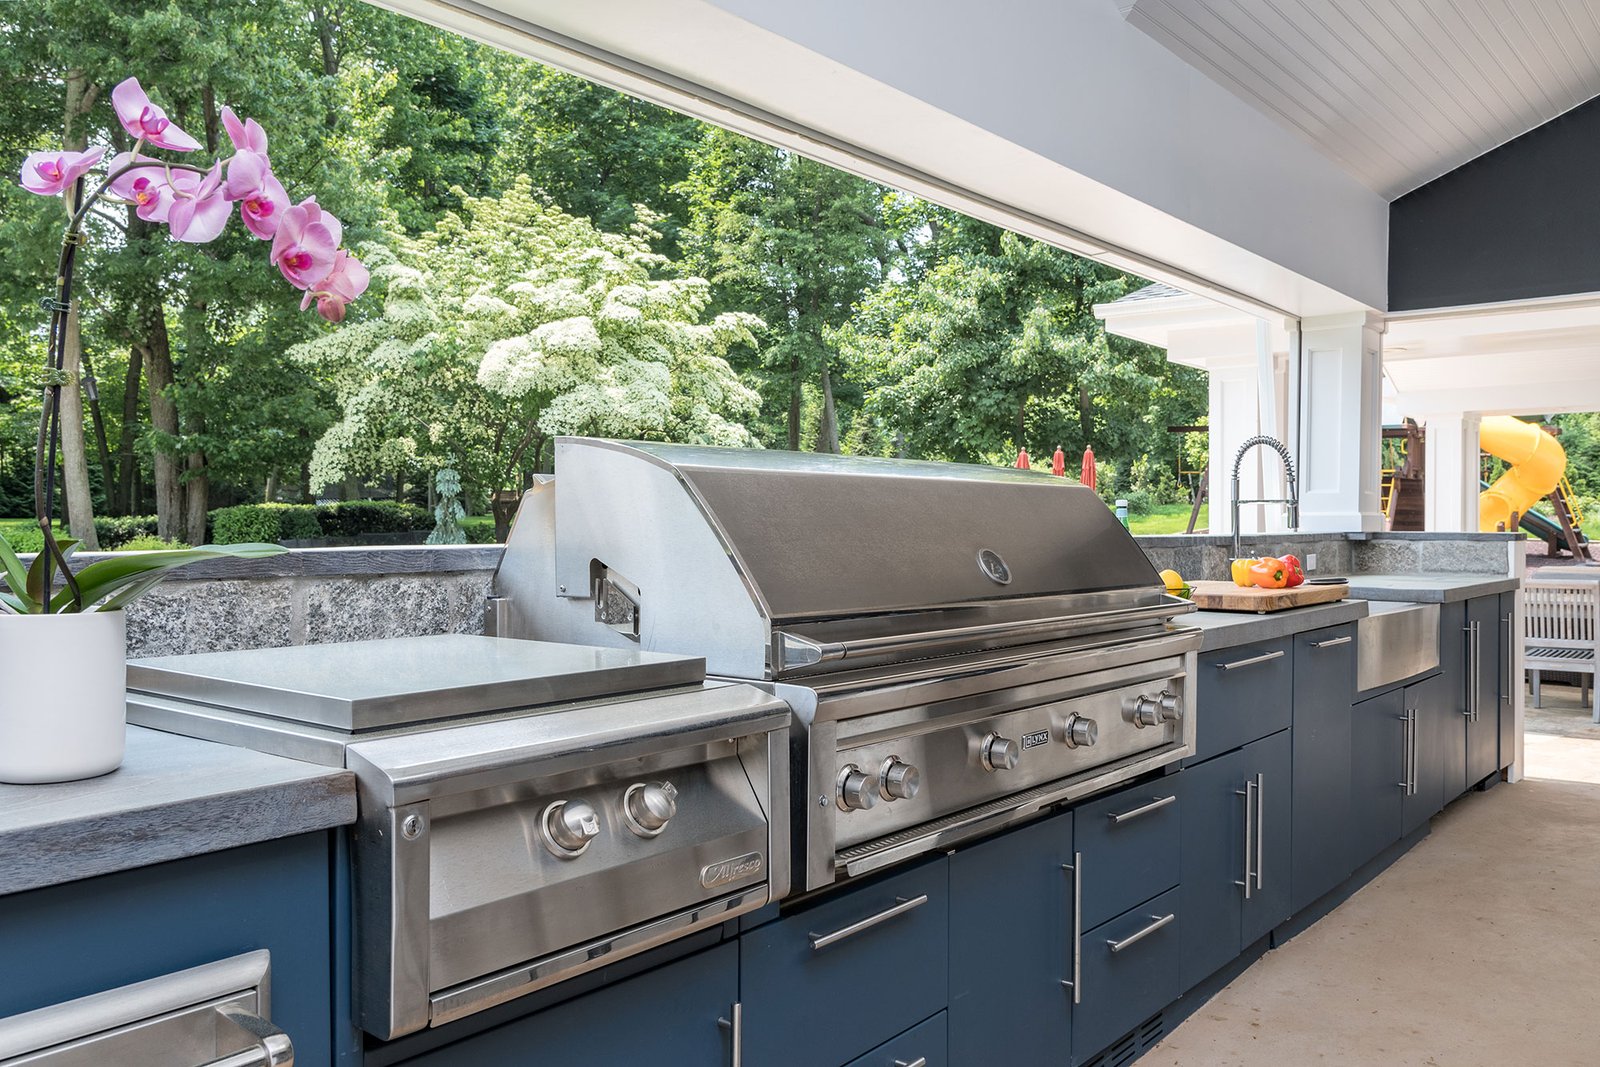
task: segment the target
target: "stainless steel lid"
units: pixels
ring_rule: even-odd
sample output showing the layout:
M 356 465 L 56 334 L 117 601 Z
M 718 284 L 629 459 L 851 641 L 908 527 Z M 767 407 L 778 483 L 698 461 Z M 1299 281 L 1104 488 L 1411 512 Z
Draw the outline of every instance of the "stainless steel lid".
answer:
M 286 720 L 321 725 L 354 733 L 399 725 L 701 683 L 706 675 L 704 658 L 627 649 L 461 635 L 440 635 L 359 642 L 223 652 L 133 660 L 128 665 L 128 688 L 133 692 L 179 699 Z

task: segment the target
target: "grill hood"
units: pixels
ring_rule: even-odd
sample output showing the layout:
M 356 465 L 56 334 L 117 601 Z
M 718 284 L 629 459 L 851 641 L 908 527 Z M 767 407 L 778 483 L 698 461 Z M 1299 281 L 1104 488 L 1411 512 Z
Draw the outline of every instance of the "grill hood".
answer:
M 1132 538 L 1091 490 L 1042 473 L 964 465 L 798 453 L 564 438 L 556 443 L 556 479 L 543 479 L 526 497 L 496 581 L 501 629 L 508 636 L 595 641 L 606 631 L 619 643 L 706 656 L 712 672 L 759 679 L 865 662 L 1046 639 L 1072 632 L 1154 622 L 1189 607 L 1163 593 L 1158 575 Z

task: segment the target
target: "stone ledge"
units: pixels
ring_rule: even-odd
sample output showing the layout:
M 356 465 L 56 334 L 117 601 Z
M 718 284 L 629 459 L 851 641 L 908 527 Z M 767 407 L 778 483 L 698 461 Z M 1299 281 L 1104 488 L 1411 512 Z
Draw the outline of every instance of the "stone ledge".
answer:
M 168 582 L 226 579 L 263 579 L 309 577 L 351 577 L 396 574 L 431 574 L 491 571 L 498 566 L 505 546 L 495 544 L 447 546 L 381 546 L 291 549 L 283 555 L 254 560 L 224 559 L 204 561 L 177 569 L 164 578 Z M 95 561 L 117 558 L 121 553 L 81 553 L 74 557 L 75 571 Z

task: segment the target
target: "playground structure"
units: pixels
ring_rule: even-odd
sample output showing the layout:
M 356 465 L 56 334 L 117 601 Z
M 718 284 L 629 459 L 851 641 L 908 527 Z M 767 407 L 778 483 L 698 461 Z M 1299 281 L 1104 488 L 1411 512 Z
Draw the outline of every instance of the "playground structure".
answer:
M 1546 543 L 1551 554 L 1566 552 L 1587 562 L 1592 559 L 1590 544 L 1580 528 L 1584 518 L 1565 475 L 1566 455 L 1555 436 L 1545 428 L 1506 416 L 1485 416 L 1480 424 L 1480 446 L 1483 452 L 1509 465 L 1492 485 L 1480 480 L 1479 530 L 1487 531 L 1520 528 Z M 1382 486 L 1382 504 L 1386 530 L 1424 530 L 1424 503 L 1426 479 L 1426 448 L 1424 431 L 1409 419 L 1401 426 L 1384 428 Z M 1549 502 L 1554 519 L 1532 509 L 1541 499 Z

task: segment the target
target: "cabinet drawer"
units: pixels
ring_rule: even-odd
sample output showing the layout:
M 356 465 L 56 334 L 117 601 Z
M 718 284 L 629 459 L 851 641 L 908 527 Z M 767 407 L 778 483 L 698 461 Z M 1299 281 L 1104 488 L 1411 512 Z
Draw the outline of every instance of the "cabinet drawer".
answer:
M 741 936 L 740 945 L 745 1061 L 754 1064 L 843 1064 L 944 1009 L 948 993 L 948 881 L 946 857 L 942 857 L 879 881 L 848 887 L 810 906 Z
M 1128 788 L 1074 809 L 1074 838 L 1082 867 L 1081 928 L 1090 929 L 1179 884 L 1181 824 L 1180 801 L 1175 777 L 1169 776 L 1144 785 Z
M 946 1051 L 947 1041 L 947 1028 L 946 1013 L 940 1013 L 849 1063 L 845 1067 L 946 1067 L 948 1060 Z
M 1082 935 L 1082 987 L 1080 1000 L 1074 1010 L 1073 1044 L 1074 1060 L 1079 1063 L 1101 1050 L 1176 999 L 1182 991 L 1180 977 L 1180 936 L 1179 893 L 1176 888 Z
M 1196 681 L 1197 701 L 1197 753 L 1186 762 L 1193 764 L 1291 726 L 1293 663 L 1289 638 L 1209 652 L 1199 658 Z

